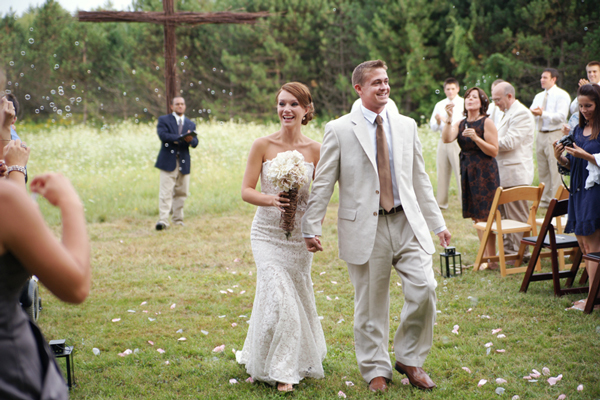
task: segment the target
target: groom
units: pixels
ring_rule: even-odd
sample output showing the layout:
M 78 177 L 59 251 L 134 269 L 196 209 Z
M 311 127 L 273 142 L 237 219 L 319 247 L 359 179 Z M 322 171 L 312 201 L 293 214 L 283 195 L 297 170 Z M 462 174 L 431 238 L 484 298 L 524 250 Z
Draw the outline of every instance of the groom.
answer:
M 386 392 L 393 371 L 388 351 L 389 331 L 389 296 L 390 270 L 393 266 L 401 278 L 405 298 L 400 324 L 394 337 L 395 369 L 408 377 L 412 385 L 427 390 L 437 386 L 421 368 L 432 345 L 433 329 L 436 312 L 436 283 L 432 267 L 433 242 L 429 231 L 433 230 L 439 237 L 442 246 L 448 246 L 451 237 L 438 206 L 425 167 L 415 121 L 386 107 L 390 91 L 386 65 L 382 60 L 366 61 L 356 67 L 352 76 L 352 83 L 362 102 L 362 106 L 342 117 L 327 124 L 308 208 L 302 221 L 302 229 L 308 251 L 314 252 L 323 250 L 320 242 L 321 224 L 336 182 L 339 182 L 338 234 L 340 259 L 346 260 L 350 277 L 355 289 L 355 317 L 354 326 L 355 348 L 360 371 L 372 391 Z

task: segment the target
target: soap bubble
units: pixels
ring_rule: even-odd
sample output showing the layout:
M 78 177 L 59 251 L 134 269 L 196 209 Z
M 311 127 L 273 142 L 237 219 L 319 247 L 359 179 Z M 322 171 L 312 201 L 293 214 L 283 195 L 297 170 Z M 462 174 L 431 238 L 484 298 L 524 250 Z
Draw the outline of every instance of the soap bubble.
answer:
M 40 110 L 44 110 L 44 106 L 40 106 Z
M 78 40 L 77 42 L 76 40 L 75 45 L 78 46 L 79 44 Z
M 76 100 L 77 102 L 81 102 L 82 100 L 81 96 L 80 98 L 79 96 Z
M 436 94 L 440 94 L 440 90 L 438 89 L 436 89 L 435 92 Z
M 24 56 L 26 55 L 26 52 L 25 51 L 21 51 L 21 55 Z
M 30 43 L 28 44 L 33 44 L 34 43 L 34 39 L 33 38 L 29 38 L 28 42 Z
M 69 112 L 71 110 L 70 106 L 66 105 L 68 106 L 65 106 L 65 111 Z
M 31 64 L 30 66 L 33 70 L 35 68 L 34 64 Z
M 52 93 L 53 95 L 57 93 L 56 92 L 53 88 L 51 91 L 51 95 Z
M 156 70 L 159 70 L 159 66 L 156 66 Z
M 159 89 L 157 88 L 156 87 L 154 91 L 157 93 L 158 93 Z
M 215 92 L 213 89 L 211 92 L 211 95 L 214 95 L 215 93 Z
M 28 94 L 26 94 L 25 97 L 26 100 L 30 100 L 31 96 Z
M 35 111 L 36 114 L 39 114 L 40 112 L 39 108 L 38 110 L 37 108 Z
M 59 69 L 59 64 L 55 64 L 54 68 L 55 70 Z
M 31 27 L 29 28 L 30 32 L 33 32 L 34 29 L 35 28 Z
M 214 71 L 212 72 L 216 72 L 216 68 L 211 69 Z
M 10 66 L 14 66 L 14 61 L 10 61 L 9 64 Z
M 136 70 L 134 68 L 132 71 L 132 74 L 136 74 Z
M 71 85 L 71 89 L 74 89 L 72 90 L 76 89 L 76 85 L 72 84 L 74 85 Z

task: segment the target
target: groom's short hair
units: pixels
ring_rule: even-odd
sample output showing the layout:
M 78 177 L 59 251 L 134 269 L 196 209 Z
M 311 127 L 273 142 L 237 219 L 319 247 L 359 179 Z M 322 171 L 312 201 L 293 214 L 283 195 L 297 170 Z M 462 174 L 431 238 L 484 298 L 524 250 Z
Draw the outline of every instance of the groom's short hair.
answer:
M 387 70 L 387 66 L 385 62 L 381 60 L 369 60 L 371 61 L 366 61 L 358 65 L 354 70 L 352 76 L 352 83 L 353 87 L 358 84 L 359 85 L 363 85 L 364 83 L 363 81 L 368 73 L 375 69 L 384 68 L 382 69 Z

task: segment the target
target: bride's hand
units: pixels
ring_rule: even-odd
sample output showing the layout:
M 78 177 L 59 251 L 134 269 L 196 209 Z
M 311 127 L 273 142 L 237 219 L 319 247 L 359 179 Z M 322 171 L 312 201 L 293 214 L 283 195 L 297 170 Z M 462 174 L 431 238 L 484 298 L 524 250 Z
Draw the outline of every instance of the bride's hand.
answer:
M 289 205 L 288 193 L 284 192 L 281 192 L 277 195 L 273 195 L 272 198 L 272 205 L 282 212 L 285 211 L 283 207 L 288 207 Z

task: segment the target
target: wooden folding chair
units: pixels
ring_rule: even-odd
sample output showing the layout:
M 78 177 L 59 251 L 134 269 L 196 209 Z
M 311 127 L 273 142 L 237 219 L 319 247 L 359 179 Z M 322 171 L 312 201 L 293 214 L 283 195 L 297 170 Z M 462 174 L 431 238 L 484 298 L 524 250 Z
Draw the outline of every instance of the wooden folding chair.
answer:
M 566 214 L 563 216 L 556 217 L 552 220 L 552 224 L 556 230 L 556 234 L 563 234 L 565 225 L 566 225 L 567 216 Z M 558 253 L 559 270 L 567 270 L 571 268 L 573 264 L 565 265 L 565 255 L 564 250 L 560 249 L 559 248 Z M 569 192 L 564 185 L 560 185 L 555 194 L 555 198 L 559 200 L 569 199 Z M 537 226 L 541 228 L 544 222 L 545 218 L 537 218 L 536 221 Z M 540 258 L 546 258 L 551 257 L 551 253 L 548 251 L 541 253 Z
M 568 199 L 562 200 L 552 199 L 550 203 L 543 223 L 538 236 L 523 237 L 520 243 L 534 247 L 520 290 L 522 292 L 526 292 L 530 283 L 534 281 L 553 280 L 554 292 L 556 296 L 573 293 L 584 293 L 588 291 L 588 287 L 571 288 L 578 271 L 582 258 L 582 254 L 576 237 L 563 234 L 558 234 L 553 222 L 559 221 L 561 217 L 567 214 L 568 210 Z M 552 265 L 552 272 L 534 274 L 534 269 L 542 255 L 542 249 L 550 249 Z M 572 249 L 566 253 L 573 257 L 573 262 L 570 270 L 559 271 L 559 251 L 565 253 L 565 249 Z M 562 278 L 567 278 L 566 286 L 570 289 L 562 289 L 560 283 Z
M 586 305 L 584 309 L 584 313 L 589 314 L 593 311 L 595 305 L 600 303 L 600 299 L 597 297 L 600 290 L 600 268 L 598 268 L 595 275 L 594 280 L 588 294 Z M 589 253 L 583 256 L 584 260 L 599 262 L 600 260 L 600 251 L 595 253 Z
M 528 267 L 520 267 L 523 257 L 525 248 L 525 244 L 522 243 L 517 254 L 509 255 L 505 255 L 503 243 L 503 234 L 516 233 L 522 232 L 525 237 L 537 235 L 537 229 L 535 220 L 536 214 L 543 191 L 544 187 L 544 183 L 540 183 L 539 187 L 531 186 L 520 186 L 504 190 L 502 187 L 498 187 L 488 216 L 487 222 L 479 222 L 474 224 L 475 229 L 483 231 L 483 235 L 477 257 L 474 266 L 475 271 L 479 270 L 480 264 L 485 261 L 488 262 L 499 261 L 501 272 L 501 276 L 504 277 L 508 274 L 520 273 L 525 271 Z M 501 214 L 498 208 L 500 205 L 521 200 L 532 201 L 527 222 L 523 222 L 509 219 L 502 219 Z M 495 233 L 497 238 L 498 255 L 490 256 L 483 256 L 485 248 L 491 233 Z M 506 260 L 515 260 L 515 268 L 506 269 Z

